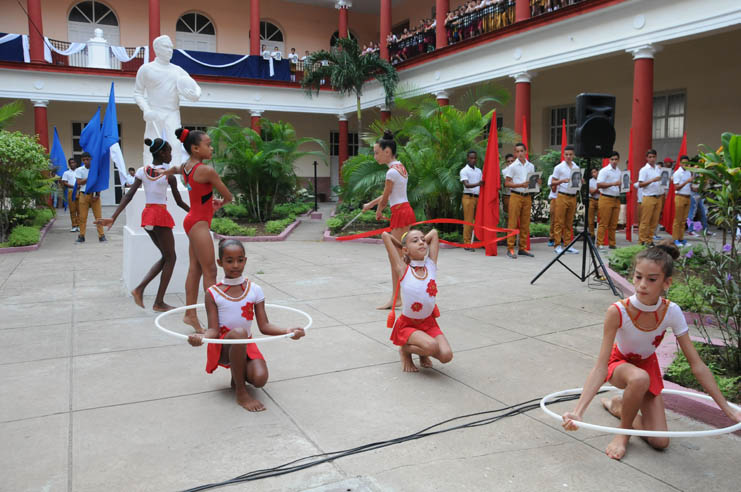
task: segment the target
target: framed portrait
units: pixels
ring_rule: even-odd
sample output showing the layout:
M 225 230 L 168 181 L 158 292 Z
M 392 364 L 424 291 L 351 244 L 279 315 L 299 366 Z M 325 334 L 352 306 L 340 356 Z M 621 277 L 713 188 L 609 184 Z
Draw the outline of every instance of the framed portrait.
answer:
M 620 193 L 626 193 L 630 191 L 630 171 L 623 171 L 621 176 L 621 180 Z
M 582 182 L 582 170 L 579 168 L 572 171 L 570 178 L 569 185 L 569 192 L 574 193 L 578 192 L 581 188 Z
M 536 193 L 540 192 L 540 186 L 537 182 L 541 179 L 542 172 L 534 172 L 528 174 L 527 179 L 528 186 L 525 192 L 528 193 Z
M 671 169 L 667 168 L 661 170 L 661 176 L 660 185 L 666 190 L 668 189 L 670 184 L 671 178 L 673 173 Z

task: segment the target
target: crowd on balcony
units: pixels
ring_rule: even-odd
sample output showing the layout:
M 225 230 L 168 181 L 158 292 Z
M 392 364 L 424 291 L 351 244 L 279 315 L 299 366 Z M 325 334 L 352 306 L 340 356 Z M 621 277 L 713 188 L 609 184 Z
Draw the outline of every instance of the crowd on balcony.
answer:
M 393 33 L 389 35 L 386 41 L 389 47 L 389 54 L 392 64 L 396 64 L 416 55 L 427 53 L 435 49 L 435 33 L 436 23 L 435 19 L 421 19 L 414 29 L 405 28 L 399 36 Z

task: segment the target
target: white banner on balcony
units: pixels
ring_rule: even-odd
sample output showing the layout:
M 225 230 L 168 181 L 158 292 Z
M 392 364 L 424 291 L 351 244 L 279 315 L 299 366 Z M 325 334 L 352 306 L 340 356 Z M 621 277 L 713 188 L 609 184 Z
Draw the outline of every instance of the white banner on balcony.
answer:
M 149 60 L 146 60 L 147 51 L 146 47 L 140 46 L 136 47 L 134 52 L 130 57 L 128 54 L 125 47 L 119 46 L 110 46 L 111 53 L 121 62 L 124 63 L 129 62 L 137 57 L 140 51 L 140 50 L 144 50 L 145 58 L 145 63 Z
M 53 46 L 50 41 L 48 37 L 44 37 L 44 57 L 47 62 L 52 63 L 51 51 L 63 56 L 70 56 L 78 53 L 82 51 L 87 47 L 86 43 L 74 42 L 70 43 L 69 47 L 65 50 L 60 50 Z
M 206 67 L 215 68 L 225 68 L 233 66 L 238 64 L 242 62 L 247 59 L 250 55 L 246 55 L 240 58 L 233 62 L 227 64 L 219 65 L 215 65 L 206 63 L 198 60 L 194 58 L 183 49 L 176 50 L 192 61 Z
M 21 41 L 22 45 L 24 62 L 29 63 L 30 61 L 30 53 L 28 35 L 12 34 L 6 34 L 0 37 L 0 44 L 11 42 L 21 37 Z

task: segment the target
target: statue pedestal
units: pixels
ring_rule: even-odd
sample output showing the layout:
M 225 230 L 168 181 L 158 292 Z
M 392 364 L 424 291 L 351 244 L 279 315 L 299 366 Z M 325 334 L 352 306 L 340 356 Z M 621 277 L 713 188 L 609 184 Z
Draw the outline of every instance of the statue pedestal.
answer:
M 123 280 L 126 291 L 130 293 L 141 281 L 145 275 L 161 255 L 149 236 L 141 226 L 141 214 L 146 202 L 144 189 L 140 188 L 135 194 L 133 199 L 126 208 L 126 225 L 124 229 L 123 258 Z M 172 192 L 168 187 L 167 207 L 174 220 L 175 224 L 173 231 L 177 258 L 173 274 L 166 293 L 185 293 L 185 284 L 189 263 L 189 240 L 183 229 L 182 225 L 186 212 L 176 205 Z M 145 289 L 144 295 L 155 295 L 159 286 L 159 274 Z M 178 188 L 183 199 L 188 204 L 189 199 L 187 190 L 178 181 Z

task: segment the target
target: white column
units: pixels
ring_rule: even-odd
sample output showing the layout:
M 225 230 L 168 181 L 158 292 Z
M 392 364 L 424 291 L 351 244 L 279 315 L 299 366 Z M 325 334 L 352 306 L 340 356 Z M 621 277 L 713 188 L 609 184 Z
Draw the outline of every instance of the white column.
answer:
M 95 36 L 87 41 L 88 57 L 87 68 L 100 68 L 109 69 L 111 68 L 108 42 L 103 37 L 103 30 L 97 27 L 94 32 Z

